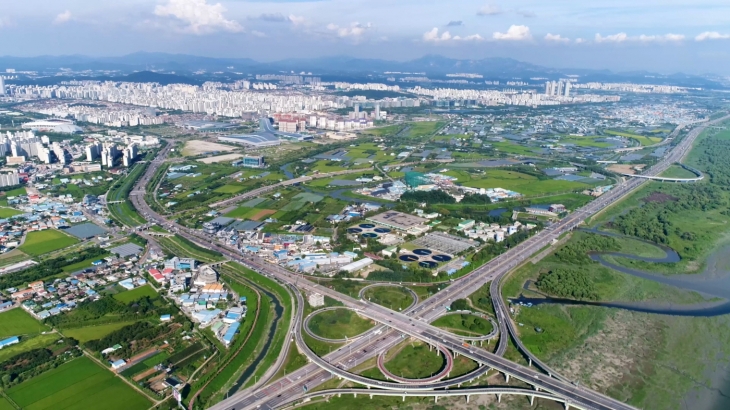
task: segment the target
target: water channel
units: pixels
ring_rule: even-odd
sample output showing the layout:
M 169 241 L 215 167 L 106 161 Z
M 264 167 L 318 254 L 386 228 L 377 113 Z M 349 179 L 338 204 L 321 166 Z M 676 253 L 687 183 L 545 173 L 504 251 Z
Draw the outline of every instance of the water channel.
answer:
M 274 306 L 274 310 L 275 316 L 269 329 L 266 337 L 266 341 L 263 347 L 252 363 L 245 368 L 243 372 L 226 394 L 228 395 L 232 395 L 241 389 L 249 378 L 253 375 L 261 361 L 265 358 L 270 349 L 276 329 L 283 315 L 284 309 L 280 302 L 274 294 L 247 280 L 246 281 L 248 285 L 255 288 L 260 292 L 271 298 L 271 302 Z M 264 300 L 261 300 L 261 309 L 269 309 Z M 244 337 L 244 335 L 239 335 L 239 337 Z
M 529 303 L 533 305 L 546 304 L 581 305 L 617 308 L 638 312 L 684 316 L 696 316 L 705 317 L 716 316 L 730 313 L 730 265 L 730 245 L 723 246 L 712 253 L 708 259 L 707 266 L 703 272 L 698 274 L 686 274 L 666 275 L 648 272 L 618 265 L 607 260 L 603 257 L 608 256 L 619 257 L 652 263 L 676 263 L 681 260 L 680 255 L 674 250 L 666 246 L 632 237 L 610 232 L 601 231 L 596 228 L 590 229 L 580 229 L 583 231 L 618 238 L 628 238 L 646 243 L 656 247 L 664 251 L 665 256 L 657 258 L 652 258 L 616 252 L 589 252 L 589 257 L 604 266 L 623 273 L 683 289 L 697 292 L 706 296 L 725 299 L 725 300 L 688 305 L 674 305 L 669 303 L 645 302 L 599 302 L 581 301 L 548 297 L 540 298 L 530 298 L 522 295 L 518 298 L 510 299 L 514 303 Z

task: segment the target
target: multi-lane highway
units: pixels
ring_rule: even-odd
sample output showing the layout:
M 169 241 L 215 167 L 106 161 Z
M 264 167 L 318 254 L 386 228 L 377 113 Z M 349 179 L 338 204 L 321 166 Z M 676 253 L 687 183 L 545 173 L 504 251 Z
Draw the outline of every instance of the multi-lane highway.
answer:
M 632 407 L 583 387 L 572 384 L 559 377 L 551 377 L 529 368 L 512 363 L 500 356 L 506 347 L 507 334 L 512 335 L 516 343 L 534 364 L 553 376 L 558 375 L 532 355 L 520 342 L 506 306 L 499 293 L 499 281 L 515 267 L 565 232 L 579 225 L 582 221 L 618 200 L 646 181 L 633 179 L 620 185 L 546 230 L 537 234 L 464 277 L 411 310 L 399 313 L 369 302 L 350 298 L 337 292 L 304 280 L 280 267 L 256 260 L 243 259 L 236 251 L 214 244 L 197 232 L 176 225 L 175 229 L 182 236 L 216 250 L 235 260 L 299 289 L 318 292 L 342 301 L 345 305 L 386 326 L 379 326 L 358 340 L 323 358 L 313 354 L 301 339 L 301 332 L 295 332 L 295 338 L 300 347 L 316 365 L 328 371 L 322 371 L 309 365 L 280 381 L 253 393 L 237 394 L 215 406 L 216 409 L 275 408 L 303 393 L 306 385 L 310 388 L 329 379 L 330 373 L 376 388 L 404 390 L 432 389 L 440 387 L 439 383 L 458 384 L 454 381 L 392 387 L 389 383 L 374 381 L 346 371 L 357 364 L 398 343 L 403 335 L 413 337 L 434 345 L 444 346 L 456 354 L 463 355 L 484 365 L 479 369 L 493 368 L 509 376 L 515 377 L 564 400 L 571 406 L 588 409 L 628 409 Z M 489 281 L 492 281 L 492 296 L 502 336 L 496 354 L 465 344 L 459 337 L 429 325 L 430 320 L 441 314 L 450 301 L 467 296 Z M 646 175 L 657 175 L 675 162 L 679 162 L 691 147 L 694 140 L 704 127 L 694 130 L 659 163 L 647 171 Z M 143 195 L 136 195 L 132 198 L 139 211 L 148 219 L 167 226 L 171 223 L 147 207 L 143 200 Z M 148 180 L 156 168 L 153 162 L 140 182 Z M 296 320 L 297 329 L 302 322 L 301 313 Z M 711 125 L 728 117 L 706 124 Z M 300 300 L 300 292 L 294 292 Z

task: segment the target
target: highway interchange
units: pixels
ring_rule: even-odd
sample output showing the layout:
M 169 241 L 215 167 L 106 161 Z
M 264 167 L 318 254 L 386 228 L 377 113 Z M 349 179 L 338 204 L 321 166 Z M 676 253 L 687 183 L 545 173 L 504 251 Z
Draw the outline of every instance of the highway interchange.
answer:
M 169 227 L 179 235 L 200 245 L 214 250 L 262 274 L 276 278 L 289 286 L 297 300 L 297 313 L 293 321 L 293 340 L 310 360 L 309 364 L 291 374 L 260 389 L 242 391 L 211 407 L 216 410 L 236 410 L 258 408 L 278 408 L 295 400 L 316 386 L 336 377 L 353 381 L 373 389 L 382 389 L 401 392 L 395 395 L 440 395 L 433 390 L 456 386 L 483 375 L 490 369 L 495 369 L 508 377 L 514 377 L 527 383 L 540 392 L 534 396 L 554 399 L 565 403 L 567 407 L 586 409 L 633 409 L 633 407 L 567 380 L 538 359 L 522 345 L 506 304 L 501 296 L 501 281 L 509 272 L 562 235 L 631 192 L 644 183 L 645 179 L 633 178 L 619 184 L 610 191 L 561 220 L 485 264 L 424 301 L 402 312 L 396 312 L 365 300 L 356 299 L 303 279 L 290 271 L 256 258 L 241 255 L 239 251 L 215 243 L 200 232 L 183 227 L 154 212 L 144 201 L 144 187 L 164 160 L 169 150 L 169 145 L 151 163 L 131 194 L 131 200 L 136 208 L 148 221 Z M 456 355 L 463 355 L 479 363 L 480 367 L 472 373 L 445 381 L 426 382 L 419 384 L 404 384 L 376 381 L 347 371 L 352 368 L 400 343 L 404 337 L 413 337 L 435 346 L 445 347 Z M 318 356 L 308 348 L 300 331 L 304 302 L 300 291 L 321 293 L 341 302 L 362 316 L 372 319 L 380 324 L 347 345 L 323 357 Z M 463 338 L 430 325 L 453 300 L 466 297 L 488 282 L 501 335 L 494 354 L 464 342 Z M 658 175 L 685 156 L 695 139 L 705 127 L 727 119 L 723 117 L 694 129 L 658 163 L 642 174 L 649 176 Z M 512 338 L 519 349 L 537 369 L 516 364 L 502 357 L 508 345 L 508 337 Z M 477 394 L 500 394 L 500 388 L 496 387 Z M 266 188 L 270 190 L 280 186 L 292 184 L 293 179 Z M 223 206 L 243 198 L 239 195 L 235 201 L 229 200 L 218 205 Z M 259 194 L 250 191 L 245 197 Z M 510 388 L 501 388 L 507 395 Z M 368 390 L 360 389 L 366 395 Z

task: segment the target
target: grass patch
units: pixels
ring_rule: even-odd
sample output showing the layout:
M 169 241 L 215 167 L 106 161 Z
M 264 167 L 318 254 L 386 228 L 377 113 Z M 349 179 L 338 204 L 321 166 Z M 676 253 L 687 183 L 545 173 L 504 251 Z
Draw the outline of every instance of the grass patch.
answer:
M 7 394 L 22 408 L 28 410 L 62 409 L 67 410 L 80 410 L 98 407 L 99 403 L 104 403 L 103 407 L 107 410 L 123 410 L 146 409 L 151 406 L 151 402 L 126 384 L 120 379 L 115 377 L 113 373 L 101 367 L 86 357 L 81 357 L 8 390 Z
M 19 211 L 11 208 L 1 207 L 0 208 L 0 218 L 3 219 L 18 215 L 23 213 Z
M 348 309 L 343 308 L 321 312 L 312 317 L 309 323 L 310 330 L 318 336 L 330 339 L 343 339 L 346 337 L 351 337 L 356 336 L 372 328 L 374 324 L 371 320 L 362 318 L 352 311 Z
M 61 336 L 56 333 L 49 333 L 44 335 L 43 334 L 32 337 L 22 337 L 20 343 L 0 349 L 0 363 L 18 354 L 40 348 L 48 346 L 56 342 Z
M 212 191 L 214 192 L 228 194 L 234 194 L 242 191 L 246 188 L 244 186 L 234 185 L 224 185 Z
M 128 321 L 124 322 L 119 322 L 99 325 L 82 327 L 77 328 L 63 329 L 61 330 L 64 335 L 68 337 L 72 337 L 82 343 L 92 340 L 98 340 L 117 330 L 134 323 L 133 321 Z
M 589 186 L 583 183 L 570 181 L 556 180 L 539 180 L 536 176 L 529 175 L 514 171 L 500 170 L 487 170 L 485 174 L 477 176 L 471 175 L 467 181 L 463 180 L 465 172 L 461 171 L 449 171 L 452 172 L 459 172 L 460 176 L 457 176 L 464 186 L 479 188 L 501 188 L 511 190 L 519 193 L 525 196 L 536 196 L 550 193 L 561 192 L 566 192 L 585 189 Z
M 488 334 L 493 330 L 493 326 L 488 320 L 471 315 L 465 314 L 452 314 L 443 316 L 432 323 L 432 325 L 452 332 L 459 335 L 468 336 L 483 336 Z
M 415 379 L 429 377 L 439 372 L 445 364 L 445 360 L 441 354 L 437 354 L 429 350 L 429 346 L 424 343 L 420 342 L 409 343 L 404 347 L 391 359 L 386 361 L 384 365 L 387 370 L 397 376 Z
M 173 254 L 182 257 L 191 257 L 204 262 L 216 262 L 224 259 L 220 253 L 207 249 L 203 248 L 192 242 L 182 237 L 176 235 L 172 237 L 161 237 L 157 239 L 159 244 Z
M 0 338 L 4 338 L 23 335 L 40 333 L 50 329 L 35 319 L 27 312 L 20 308 L 15 308 L 2 313 L 0 313 Z
M 126 304 L 139 300 L 145 297 L 150 297 L 148 298 L 154 299 L 159 296 L 157 292 L 149 285 L 145 285 L 134 289 L 119 293 L 113 296 L 117 300 Z
M 387 286 L 381 286 L 367 289 L 364 294 L 364 298 L 372 302 L 388 308 L 392 310 L 402 311 L 412 304 L 413 298 L 410 292 L 401 287 Z
M 29 232 L 26 236 L 25 242 L 18 248 L 27 254 L 37 256 L 68 247 L 79 242 L 77 239 L 58 230 L 52 229 L 48 229 L 46 230 Z
M 170 356 L 170 354 L 166 351 L 161 351 L 153 356 L 148 358 L 141 363 L 143 363 L 150 368 L 151 368 L 157 365 L 166 361 Z

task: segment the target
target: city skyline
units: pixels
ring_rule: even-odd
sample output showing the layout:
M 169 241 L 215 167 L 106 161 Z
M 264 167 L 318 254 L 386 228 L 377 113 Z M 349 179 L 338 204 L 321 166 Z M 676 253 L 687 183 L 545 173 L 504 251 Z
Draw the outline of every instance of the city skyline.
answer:
M 527 62 L 561 68 L 609 69 L 618 71 L 649 70 L 665 73 L 675 72 L 728 74 L 730 34 L 730 5 L 716 0 L 704 0 L 690 6 L 678 1 L 592 2 L 588 5 L 562 1 L 547 4 L 530 0 L 514 2 L 460 0 L 458 7 L 436 2 L 403 2 L 322 0 L 318 1 L 230 1 L 198 0 L 122 1 L 110 6 L 83 0 L 73 0 L 51 3 L 38 0 L 20 4 L 7 4 L 0 20 L 0 36 L 14 40 L 0 45 L 0 55 L 22 56 L 83 54 L 97 56 L 117 56 L 140 51 L 191 54 L 215 57 L 248 57 L 263 61 L 338 55 L 403 61 L 429 54 L 438 54 L 454 58 L 510 57 Z

